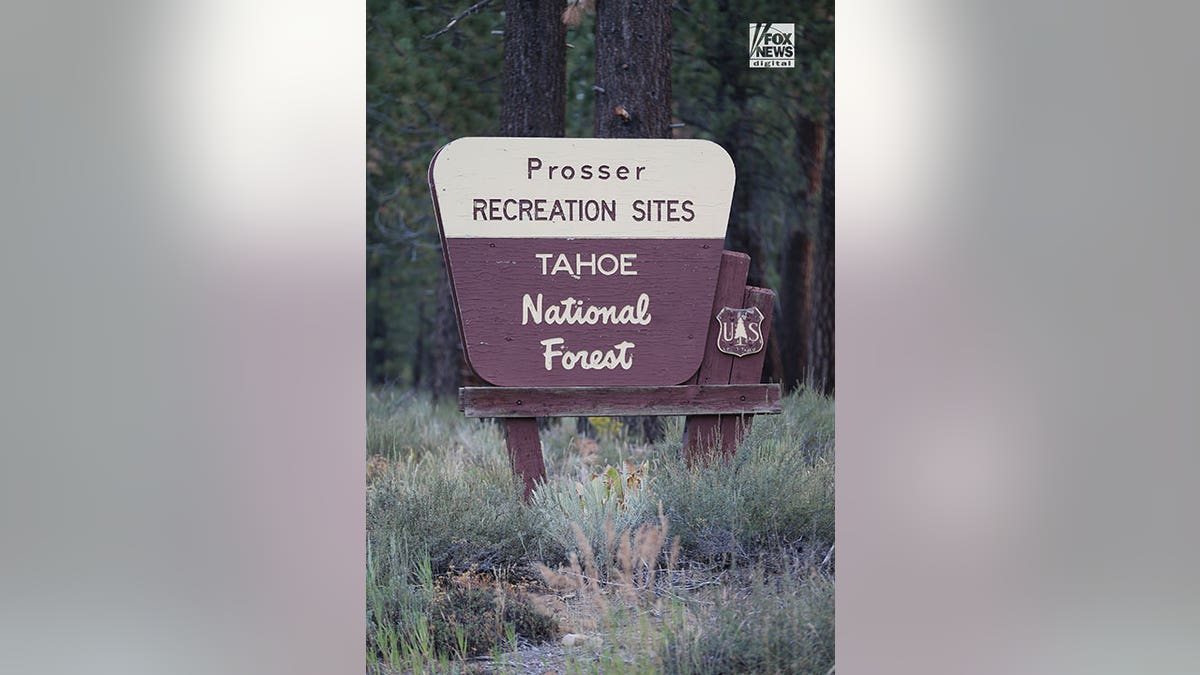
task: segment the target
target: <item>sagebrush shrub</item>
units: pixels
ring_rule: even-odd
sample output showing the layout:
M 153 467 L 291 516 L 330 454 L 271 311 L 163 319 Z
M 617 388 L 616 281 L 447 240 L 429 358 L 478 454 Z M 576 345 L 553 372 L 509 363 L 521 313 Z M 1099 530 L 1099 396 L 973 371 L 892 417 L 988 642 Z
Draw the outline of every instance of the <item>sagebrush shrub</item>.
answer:
M 397 463 L 389 473 L 379 476 L 368 489 L 367 518 L 368 540 L 377 546 L 393 538 L 416 551 L 429 553 L 436 574 L 440 574 L 453 568 L 486 570 L 510 568 L 542 555 L 545 528 L 538 513 L 526 507 L 521 486 L 506 464 L 493 460 L 465 460 L 457 466 L 423 459 Z
M 714 600 L 701 615 L 689 621 L 677 620 L 669 625 L 659 649 L 659 661 L 662 672 L 683 675 L 762 673 L 828 673 L 834 662 L 834 603 L 832 578 L 795 564 L 781 574 L 771 575 L 757 567 L 740 583 L 732 583 L 714 594 Z
M 823 555 L 834 540 L 832 418 L 829 402 L 815 394 L 804 393 L 786 399 L 783 414 L 777 417 L 760 416 L 736 456 L 728 462 L 717 460 L 706 466 L 688 467 L 677 453 L 663 452 L 655 466 L 654 497 L 662 501 L 674 534 L 680 536 L 684 555 L 695 560 L 733 562 L 748 560 L 775 549 Z
M 545 551 L 550 561 L 566 560 L 572 553 L 580 553 L 580 540 L 574 528 L 579 528 L 590 547 L 595 550 L 602 550 L 605 544 L 607 528 L 611 528 L 619 533 L 631 531 L 652 518 L 654 511 L 644 466 L 627 464 L 620 468 L 608 466 L 585 481 L 566 478 L 553 480 L 538 487 L 533 496 L 531 505 L 545 527 Z

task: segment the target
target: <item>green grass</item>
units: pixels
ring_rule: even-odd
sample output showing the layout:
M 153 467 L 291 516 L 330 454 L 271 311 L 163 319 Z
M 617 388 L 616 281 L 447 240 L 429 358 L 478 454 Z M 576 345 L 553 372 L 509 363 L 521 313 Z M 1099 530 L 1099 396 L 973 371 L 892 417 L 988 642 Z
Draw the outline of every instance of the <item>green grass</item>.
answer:
M 759 416 L 736 456 L 730 462 L 715 462 L 710 467 L 690 468 L 674 453 L 662 452 L 654 469 L 653 490 L 663 503 L 674 533 L 680 536 L 684 557 L 704 562 L 740 563 L 777 551 L 792 554 L 823 555 L 832 544 L 834 535 L 833 488 L 832 403 L 809 392 L 787 398 L 782 416 Z
M 833 570 L 829 560 L 833 539 L 833 401 L 806 390 L 784 398 L 783 415 L 761 416 L 731 462 L 691 468 L 678 456 L 683 418 L 666 419 L 666 440 L 651 446 L 613 421 L 595 420 L 592 439 L 579 436 L 574 418 L 555 420 L 541 433 L 549 478 L 528 506 L 511 472 L 499 424 L 464 418 L 452 405 L 434 405 L 422 397 L 385 390 L 373 393 L 368 405 L 367 576 L 367 647 L 371 666 L 381 672 L 479 672 L 478 656 L 492 654 L 492 669 L 504 670 L 502 655 L 522 644 L 551 642 L 568 630 L 602 637 L 602 648 L 560 649 L 559 666 L 567 672 L 640 673 L 828 672 L 833 662 Z M 531 604 L 526 591 L 563 599 L 568 627 L 561 627 Z M 553 576 L 568 586 L 553 589 Z
M 384 547 L 369 547 L 366 573 L 367 617 L 367 650 L 368 664 L 373 665 L 382 662 L 394 665 L 410 661 L 415 657 L 426 661 L 434 656 L 428 628 L 428 613 L 434 597 L 433 575 L 427 559 L 416 558 L 410 549 L 399 544 L 393 539 Z
M 523 592 L 508 584 L 472 583 L 480 577 L 467 576 L 445 579 L 435 577 L 428 553 L 417 554 L 393 539 L 385 549 L 368 549 L 367 578 L 367 643 L 368 665 L 377 668 L 382 664 L 415 672 L 452 670 L 452 663 L 514 646 L 518 639 L 537 642 L 552 639 L 557 633 L 556 621 L 535 608 Z
M 367 455 L 383 455 L 393 459 L 411 456 L 421 457 L 427 454 L 442 455 L 449 452 L 459 452 L 467 446 L 489 445 L 504 439 L 495 425 L 467 422 L 450 401 L 435 405 L 426 397 L 391 389 L 371 391 L 367 401 Z
M 692 623 L 679 619 L 670 624 L 659 652 L 660 662 L 665 673 L 714 675 L 748 673 L 825 673 L 833 667 L 833 580 L 824 573 L 793 567 L 780 573 L 768 574 L 760 567 L 755 568 L 735 586 L 731 584 L 711 594 L 714 602 Z
M 543 557 L 546 529 L 540 514 L 524 505 L 521 487 L 504 460 L 490 453 L 474 456 L 460 452 L 456 457 L 426 455 L 419 459 L 403 459 L 378 474 L 367 492 L 367 520 L 368 542 L 376 550 L 396 544 L 429 557 L 435 573 L 440 574 L 456 569 L 486 571 L 510 569 L 530 559 Z

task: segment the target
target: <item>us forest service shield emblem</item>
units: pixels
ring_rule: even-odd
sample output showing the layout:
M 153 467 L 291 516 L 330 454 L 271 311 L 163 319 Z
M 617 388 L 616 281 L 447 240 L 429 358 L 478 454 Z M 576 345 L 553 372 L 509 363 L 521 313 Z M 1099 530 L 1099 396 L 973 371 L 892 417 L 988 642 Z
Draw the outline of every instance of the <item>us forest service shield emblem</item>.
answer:
M 723 352 L 740 357 L 756 353 L 764 348 L 762 325 L 764 316 L 758 308 L 754 307 L 738 309 L 726 307 L 719 311 L 716 316 L 720 329 L 717 342 L 718 349 Z

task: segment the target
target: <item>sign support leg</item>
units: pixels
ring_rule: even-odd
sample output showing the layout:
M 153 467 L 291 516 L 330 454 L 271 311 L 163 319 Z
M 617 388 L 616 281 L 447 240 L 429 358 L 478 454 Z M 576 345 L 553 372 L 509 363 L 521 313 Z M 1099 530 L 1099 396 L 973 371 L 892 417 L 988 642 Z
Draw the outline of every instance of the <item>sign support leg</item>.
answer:
M 524 499 L 528 502 L 536 485 L 545 481 L 546 473 L 536 418 L 506 418 L 504 422 L 507 449 L 514 474 L 521 475 L 524 485 Z

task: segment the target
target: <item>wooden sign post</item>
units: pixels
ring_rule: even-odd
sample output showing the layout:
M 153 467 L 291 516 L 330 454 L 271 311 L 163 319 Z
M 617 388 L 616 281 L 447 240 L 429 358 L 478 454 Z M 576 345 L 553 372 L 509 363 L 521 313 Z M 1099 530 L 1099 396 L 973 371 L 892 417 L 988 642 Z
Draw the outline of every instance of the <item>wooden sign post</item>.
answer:
M 731 454 L 749 422 L 742 415 L 779 412 L 779 386 L 759 384 L 773 301 L 771 290 L 745 288 L 748 256 L 722 251 L 734 181 L 734 166 L 722 148 L 708 141 L 517 138 L 462 138 L 442 147 L 431 162 L 429 177 L 466 360 L 479 377 L 493 386 L 460 389 L 460 408 L 470 417 L 506 417 L 506 436 L 514 471 L 524 477 L 527 496 L 545 473 L 535 417 L 595 415 L 690 415 L 684 446 L 690 461 L 718 447 Z

